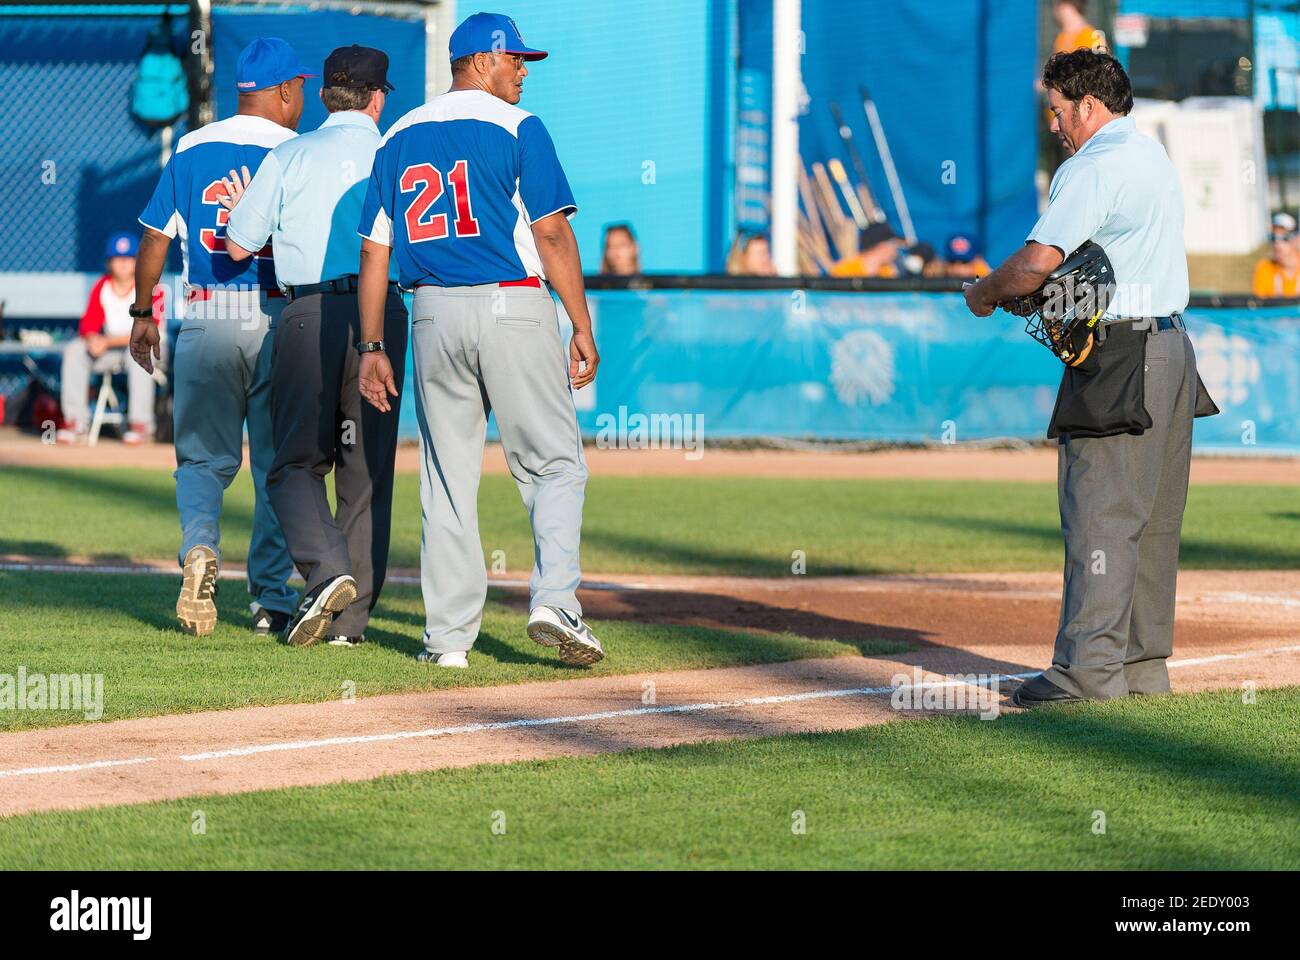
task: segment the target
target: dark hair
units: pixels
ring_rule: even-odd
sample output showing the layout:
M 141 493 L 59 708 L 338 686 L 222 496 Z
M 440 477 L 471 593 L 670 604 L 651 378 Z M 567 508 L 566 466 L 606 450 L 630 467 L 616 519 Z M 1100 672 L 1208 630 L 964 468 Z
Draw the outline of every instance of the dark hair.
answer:
M 1045 87 L 1056 91 L 1067 100 L 1077 103 L 1090 94 L 1101 102 L 1113 113 L 1120 115 L 1129 113 L 1134 105 L 1130 81 L 1118 60 L 1110 54 L 1083 48 L 1053 55 L 1044 66 L 1043 81 Z
M 469 54 L 456 59 L 451 62 L 451 67 L 453 74 L 457 74 L 469 69 L 473 61 L 474 54 Z

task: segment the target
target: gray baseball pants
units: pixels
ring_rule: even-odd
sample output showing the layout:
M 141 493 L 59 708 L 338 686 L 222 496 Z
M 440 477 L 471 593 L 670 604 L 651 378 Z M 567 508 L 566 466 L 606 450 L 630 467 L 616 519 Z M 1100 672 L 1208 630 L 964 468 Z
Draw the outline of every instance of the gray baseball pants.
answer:
M 583 454 L 555 304 L 547 288 L 486 285 L 463 287 L 419 287 L 414 298 L 411 335 L 416 407 L 422 447 L 421 494 L 422 509 L 421 576 L 426 616 L 424 647 L 435 654 L 469 650 L 477 639 L 487 590 L 486 564 L 477 523 L 477 500 L 488 414 L 494 410 L 508 464 L 530 517 L 535 547 L 530 587 L 531 606 L 551 605 L 582 614 L 575 592 L 580 580 L 579 547 L 587 468 Z
M 1075 695 L 1099 699 L 1170 691 L 1166 660 L 1172 654 L 1176 583 L 1182 519 L 1187 496 L 1193 419 L 1197 390 L 1196 362 L 1191 343 L 1182 330 L 1172 328 L 1149 336 L 1146 349 L 1145 405 L 1154 425 L 1139 435 L 1126 434 L 1097 438 L 1063 438 L 1058 449 L 1058 492 L 1065 547 L 1064 593 L 1052 667 L 1044 672 L 1047 679 Z
M 242 465 L 245 424 L 248 432 L 250 469 L 254 485 L 253 515 L 232 518 L 238 527 L 251 527 L 247 562 L 249 591 L 255 603 L 271 611 L 291 613 L 298 604 L 297 593 L 288 584 L 293 567 L 279 522 L 266 493 L 266 479 L 274 453 L 269 405 L 272 336 L 285 300 L 265 297 L 255 290 L 223 290 L 189 304 L 174 349 L 174 409 L 177 503 L 182 533 L 179 561 L 196 545 L 210 546 L 219 556 L 224 493 Z

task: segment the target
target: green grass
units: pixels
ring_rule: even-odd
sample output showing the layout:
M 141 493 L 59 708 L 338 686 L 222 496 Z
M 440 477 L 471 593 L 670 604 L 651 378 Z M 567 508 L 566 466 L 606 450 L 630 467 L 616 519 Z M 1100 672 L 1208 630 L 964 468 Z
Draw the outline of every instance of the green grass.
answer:
M 0 821 L 0 869 L 716 868 L 1297 869 L 1300 856 L 1300 688 L 1262 692 L 1251 706 L 1232 691 L 1081 705 L 982 721 L 973 717 L 900 722 L 850 732 L 716 743 L 664 750 L 403 775 L 357 784 L 195 798 L 143 806 L 30 815 Z M 196 810 L 205 818 L 206 834 L 191 832 Z M 805 815 L 806 833 L 792 832 L 796 810 Z M 1095 810 L 1105 813 L 1105 834 L 1094 833 Z M 505 834 L 491 828 L 503 814 Z
M 328 647 L 290 648 L 272 638 L 254 638 L 247 627 L 247 595 L 239 581 L 223 581 L 217 601 L 221 618 L 213 635 L 198 638 L 179 633 L 172 617 L 178 578 L 140 575 L 128 576 L 0 572 L 0 624 L 4 624 L 0 673 L 15 674 L 20 664 L 31 673 L 103 674 L 104 719 L 281 703 L 320 701 L 341 697 L 346 682 L 357 695 L 677 669 L 694 669 L 854 654 L 896 652 L 907 645 L 891 640 L 858 642 L 624 621 L 600 621 L 595 627 L 610 656 L 592 668 L 569 667 L 525 636 L 526 616 L 495 599 L 489 601 L 469 671 L 443 670 L 417 663 L 412 656 L 422 649 L 423 607 L 418 588 L 389 585 L 366 633 L 370 643 L 353 649 Z M 83 722 L 83 712 L 0 709 L 0 731 Z
M 997 570 L 1059 569 L 1062 551 L 1054 485 L 968 481 L 711 477 L 596 477 L 589 482 L 582 545 L 583 566 L 588 572 L 671 573 L 789 576 L 794 550 L 805 551 L 808 575 Z M 125 469 L 4 468 L 0 470 L 0 501 L 6 505 L 0 552 L 47 556 L 90 555 L 103 560 L 174 557 L 179 533 L 169 472 Z M 1181 562 L 1185 568 L 1300 569 L 1300 516 L 1294 487 L 1195 486 L 1190 493 Z M 480 523 L 485 556 L 502 549 L 510 570 L 525 570 L 531 565 L 532 547 L 526 516 L 510 477 L 486 476 L 480 498 Z M 391 560 L 395 566 L 418 566 L 420 526 L 417 476 L 398 476 Z M 226 497 L 224 556 L 234 561 L 244 559 L 251 522 L 251 481 L 243 471 Z

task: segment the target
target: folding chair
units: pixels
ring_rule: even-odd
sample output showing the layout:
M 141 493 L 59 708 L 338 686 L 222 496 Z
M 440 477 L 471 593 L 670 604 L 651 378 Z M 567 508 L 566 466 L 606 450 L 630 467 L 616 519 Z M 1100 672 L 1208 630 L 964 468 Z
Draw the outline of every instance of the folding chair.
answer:
M 113 385 L 113 378 L 120 371 L 108 370 L 98 374 L 102 378 L 88 436 L 88 446 L 92 447 L 96 445 L 101 428 L 105 425 L 120 426 L 127 419 Z

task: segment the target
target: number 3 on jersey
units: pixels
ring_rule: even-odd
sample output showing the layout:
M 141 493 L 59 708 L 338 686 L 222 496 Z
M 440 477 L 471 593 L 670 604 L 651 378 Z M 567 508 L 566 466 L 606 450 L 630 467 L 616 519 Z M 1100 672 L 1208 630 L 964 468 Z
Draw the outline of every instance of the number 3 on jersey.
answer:
M 201 200 L 203 204 L 217 206 L 215 228 L 200 228 L 199 239 L 202 246 L 211 253 L 226 253 L 226 243 L 224 235 L 219 235 L 219 231 L 223 231 L 228 222 L 230 211 L 220 204 L 220 200 L 227 195 L 227 189 L 223 180 L 216 180 L 209 184 L 202 193 Z M 269 258 L 273 256 L 271 243 L 268 241 L 261 250 L 253 255 L 258 259 Z
M 429 163 L 410 165 L 403 170 L 398 184 L 402 194 L 418 192 L 405 211 L 405 219 L 409 241 L 413 243 L 442 239 L 448 236 L 448 219 L 445 213 L 429 215 L 429 210 L 442 196 L 445 190 L 442 172 Z M 459 160 L 446 176 L 446 182 L 450 184 L 454 199 L 456 214 L 454 225 L 455 236 L 459 238 L 480 236 L 479 222 L 473 217 L 467 160 Z

